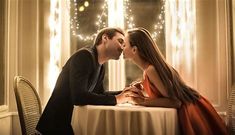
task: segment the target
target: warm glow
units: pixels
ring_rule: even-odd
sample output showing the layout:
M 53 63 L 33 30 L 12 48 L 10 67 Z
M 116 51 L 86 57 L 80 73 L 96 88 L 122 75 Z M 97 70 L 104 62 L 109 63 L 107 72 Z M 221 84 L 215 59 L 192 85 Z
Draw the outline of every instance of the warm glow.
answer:
M 83 12 L 85 8 L 83 7 L 85 6 L 80 6 L 79 9 L 80 12 Z
M 51 0 L 50 15 L 49 21 L 50 33 L 50 58 L 49 73 L 48 84 L 51 91 L 52 91 L 55 85 L 56 81 L 57 78 L 60 71 L 59 67 L 60 65 L 61 46 L 60 42 L 61 36 L 61 27 L 60 29 L 61 23 L 61 15 L 59 11 L 60 10 L 60 6 L 59 0 Z
M 78 1 L 71 1 L 70 5 L 73 10 L 72 11 L 72 15 L 70 19 L 71 29 L 73 35 L 79 38 L 79 40 L 85 41 L 90 40 L 94 40 L 95 37 L 97 32 L 98 31 L 102 28 L 107 27 L 106 21 L 108 18 L 108 26 L 111 27 L 117 27 L 124 28 L 124 22 L 126 21 L 127 26 L 126 27 L 127 29 L 136 27 L 134 23 L 135 19 L 132 14 L 132 11 L 131 6 L 129 0 L 104 0 L 104 4 L 102 6 L 102 12 L 97 14 L 97 21 L 94 22 L 97 28 L 97 31 L 90 35 L 84 35 L 86 34 L 80 32 L 79 30 L 80 26 L 81 28 L 78 16 L 81 6 L 76 2 Z M 125 86 L 125 64 L 123 58 L 123 56 L 120 56 L 120 60 L 118 61 L 110 61 L 109 64 L 109 89 L 112 90 L 120 90 L 124 88 Z M 161 21 L 158 21 L 151 26 L 153 26 L 152 35 L 155 40 L 164 27 L 163 28 L 164 22 L 164 3 L 159 14 L 156 14 L 156 18 L 157 18 Z M 85 1 L 83 5 L 83 9 L 81 10 L 85 10 L 84 6 L 89 5 L 88 1 Z M 161 2 L 165 3 L 165 0 L 161 0 Z
M 116 26 L 115 20 L 118 23 L 124 23 L 124 21 L 127 25 L 126 28 L 130 29 L 136 27 L 135 23 L 134 22 L 135 20 L 132 13 L 132 9 L 129 0 L 117 0 L 119 1 L 111 0 L 104 0 L 104 3 L 101 8 L 102 8 L 102 12 L 97 14 L 97 19 L 99 19 L 93 23 L 97 26 L 97 31 L 92 34 L 88 35 L 84 35 L 84 33 L 80 33 L 79 29 L 80 25 L 79 22 L 79 18 L 77 18 L 78 12 L 76 11 L 82 12 L 86 9 L 84 8 L 89 6 L 89 2 L 87 1 L 84 2 L 83 6 L 78 5 L 77 1 L 76 0 L 71 3 L 70 0 L 67 0 L 69 4 L 67 5 L 70 5 L 68 9 L 73 9 L 72 14 L 73 17 L 70 20 L 71 28 L 73 36 L 77 36 L 80 40 L 86 41 L 90 40 L 94 40 L 95 37 L 97 32 L 101 29 L 105 27 L 107 27 L 106 22 L 108 15 L 107 15 L 108 13 L 110 17 L 114 18 L 113 14 L 114 15 L 115 15 L 121 19 L 124 19 L 120 21 L 117 19 L 109 19 L 109 26 Z M 165 0 L 161 0 L 162 4 L 163 2 L 160 13 L 156 14 L 158 19 L 152 26 L 153 30 L 150 30 L 152 37 L 156 40 L 158 36 L 161 32 L 165 23 L 164 13 L 165 9 L 164 8 L 165 4 Z M 112 6 L 116 3 L 120 5 L 116 5 L 117 7 Z M 116 14 L 118 12 L 121 14 Z M 114 25 L 111 23 L 115 23 Z M 108 4 L 109 6 L 106 5 Z M 121 7 L 123 8 L 118 8 Z M 108 11 L 109 13 L 106 12 Z
M 180 73 L 184 79 L 185 80 L 191 85 L 193 85 L 194 81 L 194 59 L 196 54 L 195 53 L 196 38 L 195 25 L 196 21 L 195 8 L 195 0 L 189 0 L 191 1 L 185 0 L 178 1 L 176 0 L 168 0 L 169 26 L 169 31 L 168 35 L 170 36 L 170 52 L 168 52 L 168 56 L 170 56 L 171 63 Z
M 113 60 L 109 61 L 109 90 L 122 90 L 125 86 L 125 66 L 122 54 L 120 57 L 120 60 L 116 61 Z M 124 28 L 124 15 L 123 4 L 123 0 L 113 1 L 115 0 L 108 0 L 108 25 L 111 27 L 117 27 Z
M 112 27 L 113 26 L 118 26 L 122 28 L 124 28 L 124 15 L 123 4 L 123 0 L 113 1 L 115 0 L 108 0 L 108 25 Z
M 162 5 L 161 8 L 160 13 L 156 14 L 158 19 L 153 25 L 153 27 L 152 25 L 153 30 L 150 30 L 151 35 L 154 40 L 156 40 L 158 36 L 161 32 L 164 27 L 163 27 L 165 23 L 164 12 L 165 14 L 165 0 L 161 0 Z M 132 15 L 132 10 L 129 0 L 124 0 L 125 14 L 125 20 L 127 24 L 126 28 L 127 27 L 129 29 L 136 27 L 134 21 L 134 17 Z
M 85 1 L 84 4 L 85 7 L 88 7 L 89 6 L 89 2 L 87 1 Z

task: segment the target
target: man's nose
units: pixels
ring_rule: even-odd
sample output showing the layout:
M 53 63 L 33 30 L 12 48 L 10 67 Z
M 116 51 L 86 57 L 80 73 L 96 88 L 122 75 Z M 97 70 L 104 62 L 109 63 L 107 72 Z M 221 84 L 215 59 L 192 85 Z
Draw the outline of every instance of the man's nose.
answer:
M 122 47 L 117 49 L 121 52 L 123 51 L 123 47 L 121 46 Z
M 124 48 L 124 44 L 121 44 L 122 51 Z

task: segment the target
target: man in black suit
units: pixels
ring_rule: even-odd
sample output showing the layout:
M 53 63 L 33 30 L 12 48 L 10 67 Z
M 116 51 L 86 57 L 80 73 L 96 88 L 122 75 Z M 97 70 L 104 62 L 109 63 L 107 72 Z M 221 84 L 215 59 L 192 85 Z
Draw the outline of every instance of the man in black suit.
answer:
M 101 30 L 98 34 L 92 47 L 85 47 L 79 50 L 71 56 L 64 66 L 58 78 L 53 92 L 38 123 L 36 129 L 39 132 L 44 135 L 73 135 L 73 131 L 71 125 L 71 119 L 74 105 L 115 105 L 118 103 L 122 103 L 127 102 L 130 94 L 136 94 L 130 91 L 120 93 L 109 93 L 104 90 L 103 85 L 103 81 L 105 72 L 103 64 L 109 60 L 112 59 L 118 60 L 122 52 L 122 48 L 124 43 L 124 34 L 122 30 L 117 28 L 106 28 Z

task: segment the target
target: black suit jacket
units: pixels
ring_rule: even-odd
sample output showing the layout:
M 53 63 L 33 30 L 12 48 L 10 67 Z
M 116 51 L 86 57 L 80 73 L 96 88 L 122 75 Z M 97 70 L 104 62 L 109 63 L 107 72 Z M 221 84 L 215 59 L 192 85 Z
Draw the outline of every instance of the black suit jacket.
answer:
M 74 54 L 70 58 L 64 66 L 58 78 L 53 92 L 37 125 L 36 129 L 43 134 L 49 134 L 53 133 L 60 134 L 72 134 L 71 121 L 72 114 L 74 105 L 85 105 L 89 104 L 94 105 L 116 105 L 116 100 L 113 94 L 109 94 L 104 91 L 103 84 L 104 75 L 105 73 L 104 66 L 98 64 L 98 56 L 97 51 L 95 47 L 90 48 L 83 48 L 79 50 Z M 100 72 L 98 77 L 97 82 L 94 82 L 94 77 L 96 73 L 97 75 L 97 70 L 99 66 L 101 66 Z M 92 84 L 95 83 L 95 87 L 91 91 L 87 91 Z

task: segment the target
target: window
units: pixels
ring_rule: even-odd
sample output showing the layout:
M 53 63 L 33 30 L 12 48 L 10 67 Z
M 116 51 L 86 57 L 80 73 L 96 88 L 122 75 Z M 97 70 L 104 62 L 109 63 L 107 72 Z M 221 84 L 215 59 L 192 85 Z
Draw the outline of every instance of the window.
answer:
M 94 40 L 94 39 L 91 40 L 90 38 L 94 37 L 94 33 L 98 30 L 104 27 L 108 26 L 107 5 L 104 0 L 100 0 L 94 1 L 89 0 L 87 1 L 70 1 L 70 12 L 71 20 L 70 18 L 71 30 L 71 47 L 72 53 L 78 49 L 87 45 L 92 45 Z M 156 41 L 160 50 L 165 56 L 165 47 L 164 28 L 164 24 L 160 29 L 155 27 L 164 20 L 164 14 L 158 19 L 160 14 L 164 9 L 162 0 L 130 0 L 124 2 L 124 5 L 126 12 L 129 16 L 133 16 L 134 19 L 133 22 L 136 25 L 133 27 L 143 27 L 149 30 L 152 34 L 155 32 L 159 34 L 156 37 Z M 142 71 L 135 65 L 130 62 L 126 61 L 125 63 L 126 77 L 126 85 L 137 79 L 142 78 Z M 105 76 L 104 85 L 105 89 L 108 89 L 108 64 L 105 64 L 106 71 Z M 127 22 L 130 20 L 126 20 L 131 17 L 126 17 L 125 22 L 125 29 L 127 29 L 129 24 Z M 129 12 L 130 7 L 132 11 Z
M 5 64 L 5 55 L 4 57 L 5 50 L 4 52 L 5 48 L 5 22 L 6 18 L 5 13 L 5 0 L 1 0 L 0 3 L 0 105 L 4 105 L 5 103 L 5 97 L 6 99 L 5 94 L 5 72 L 4 68 Z
M 71 20 L 70 18 L 71 28 L 71 49 L 71 55 L 72 54 L 77 50 L 83 47 L 88 45 L 89 46 L 93 45 L 94 39 L 87 39 L 87 37 L 92 38 L 94 38 L 94 35 L 96 31 L 106 26 L 108 19 L 107 21 L 107 16 L 102 16 L 101 20 L 102 24 L 98 25 L 97 24 L 98 19 L 98 15 L 102 15 L 103 13 L 107 11 L 107 9 L 103 10 L 102 6 L 104 6 L 104 0 L 92 1 L 88 0 L 90 1 L 83 2 L 85 1 L 77 1 L 76 4 L 72 1 L 71 0 L 70 7 L 71 7 L 70 12 Z M 104 84 L 105 89 L 108 89 L 108 63 L 106 63 L 105 66 L 106 71 L 105 75 Z
M 130 18 L 132 16 L 134 20 L 135 27 L 143 27 L 147 29 L 153 36 L 155 31 L 157 34 L 158 35 L 154 38 L 156 43 L 157 43 L 159 49 L 160 49 L 164 56 L 165 56 L 165 44 L 164 23 L 164 3 L 160 0 L 130 0 L 129 7 L 131 7 L 131 13 L 128 13 Z M 127 85 L 131 83 L 133 81 L 140 80 L 138 79 L 142 78 L 142 72 L 137 66 L 132 63 L 128 61 L 125 62 L 126 74 L 126 83 Z M 163 12 L 162 13 L 162 14 L 159 13 Z M 157 28 L 160 27 L 162 28 Z

